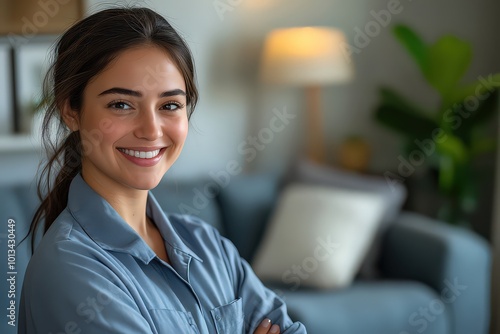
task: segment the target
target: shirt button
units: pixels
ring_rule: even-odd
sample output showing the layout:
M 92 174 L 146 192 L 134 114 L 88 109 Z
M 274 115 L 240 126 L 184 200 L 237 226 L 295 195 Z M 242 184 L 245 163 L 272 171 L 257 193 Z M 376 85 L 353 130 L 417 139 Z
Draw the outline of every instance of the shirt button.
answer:
M 216 321 L 221 321 L 221 316 L 219 315 L 216 316 Z

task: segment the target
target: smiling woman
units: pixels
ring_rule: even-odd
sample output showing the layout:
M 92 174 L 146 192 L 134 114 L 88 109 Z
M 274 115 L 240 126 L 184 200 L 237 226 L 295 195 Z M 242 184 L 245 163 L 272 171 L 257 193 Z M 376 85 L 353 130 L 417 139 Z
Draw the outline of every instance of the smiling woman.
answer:
M 117 56 L 112 66 L 108 66 L 87 85 L 83 93 L 81 111 L 76 111 L 67 106 L 63 109 L 63 118 L 72 131 L 81 131 L 81 141 L 90 143 L 84 147 L 82 163 L 82 176 L 89 185 L 105 198 L 118 196 L 112 194 L 126 194 L 129 188 L 147 190 L 155 187 L 180 154 L 188 132 L 188 115 L 186 111 L 186 90 L 183 76 L 165 51 L 155 46 L 143 46 L 133 48 Z M 156 83 L 146 88 L 141 85 L 144 75 L 151 66 L 160 70 Z M 101 137 L 99 141 L 92 141 L 91 131 L 106 123 L 112 125 Z
M 165 215 L 149 190 L 155 187 L 180 155 L 188 132 L 188 122 L 198 99 L 192 57 L 187 45 L 163 17 L 146 8 L 119 8 L 98 12 L 77 23 L 62 36 L 55 48 L 55 61 L 47 78 L 45 96 L 50 103 L 45 115 L 43 135 L 49 157 L 41 175 L 38 186 L 42 201 L 32 222 L 30 234 L 42 223 L 44 235 L 30 261 L 24 281 L 20 306 L 19 333 L 231 333 L 307 333 L 302 324 L 292 322 L 281 299 L 263 285 L 230 242 L 219 235 L 214 228 L 194 217 L 183 215 Z M 60 122 L 56 144 L 51 142 L 50 123 Z

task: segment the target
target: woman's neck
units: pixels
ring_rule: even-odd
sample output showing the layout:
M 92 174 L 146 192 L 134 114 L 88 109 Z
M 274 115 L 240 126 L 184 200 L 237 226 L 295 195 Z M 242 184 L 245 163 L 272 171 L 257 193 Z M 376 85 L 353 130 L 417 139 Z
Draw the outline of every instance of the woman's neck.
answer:
M 148 223 L 146 215 L 146 209 L 148 190 L 133 189 L 125 186 L 115 181 L 108 178 L 99 178 L 92 175 L 86 175 L 82 170 L 82 176 L 87 184 L 110 204 L 125 221 L 141 236 L 146 236 L 148 231 Z

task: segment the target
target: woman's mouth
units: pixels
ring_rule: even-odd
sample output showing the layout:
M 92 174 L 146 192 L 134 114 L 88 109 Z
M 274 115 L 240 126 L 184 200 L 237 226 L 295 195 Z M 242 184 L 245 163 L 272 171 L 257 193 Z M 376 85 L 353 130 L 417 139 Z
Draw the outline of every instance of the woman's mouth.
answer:
M 156 148 L 139 147 L 135 149 L 119 148 L 116 149 L 120 152 L 124 158 L 138 166 L 145 167 L 150 167 L 154 166 L 161 161 L 168 147 Z
M 130 149 L 118 148 L 118 150 L 132 157 L 143 159 L 151 159 L 159 155 L 160 151 L 160 149 L 158 149 L 150 151 L 144 151 L 134 150 Z

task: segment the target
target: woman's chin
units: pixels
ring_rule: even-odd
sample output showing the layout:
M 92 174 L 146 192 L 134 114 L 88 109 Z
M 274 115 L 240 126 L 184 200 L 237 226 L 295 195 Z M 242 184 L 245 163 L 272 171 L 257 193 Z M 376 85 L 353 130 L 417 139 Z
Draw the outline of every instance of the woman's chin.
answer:
M 136 189 L 141 190 L 150 190 L 156 187 L 160 182 L 162 178 L 161 176 L 151 175 L 147 176 L 144 176 L 138 177 L 132 180 L 130 180 L 129 186 Z
M 159 183 L 159 181 L 157 182 L 150 182 L 141 184 L 139 188 L 137 189 L 146 190 L 151 190 L 157 187 Z

